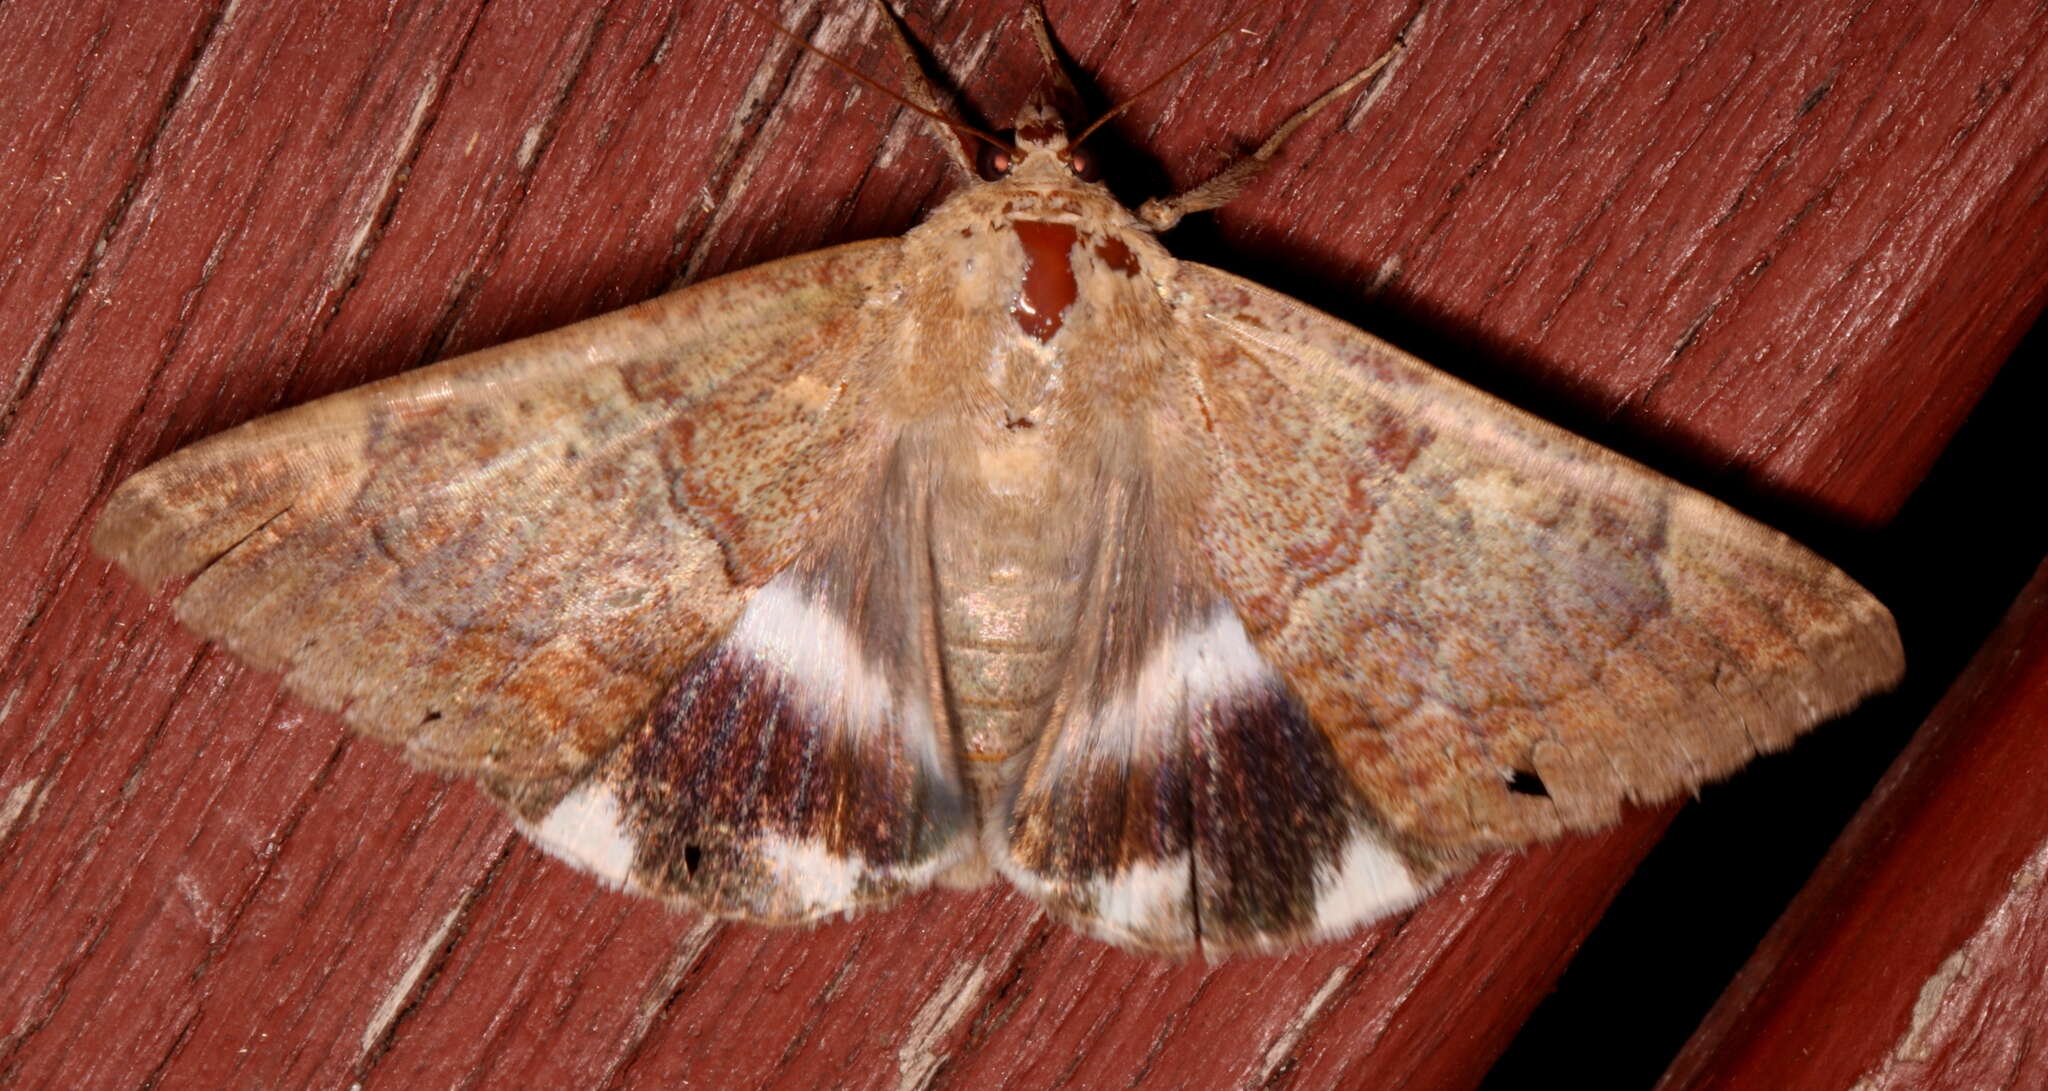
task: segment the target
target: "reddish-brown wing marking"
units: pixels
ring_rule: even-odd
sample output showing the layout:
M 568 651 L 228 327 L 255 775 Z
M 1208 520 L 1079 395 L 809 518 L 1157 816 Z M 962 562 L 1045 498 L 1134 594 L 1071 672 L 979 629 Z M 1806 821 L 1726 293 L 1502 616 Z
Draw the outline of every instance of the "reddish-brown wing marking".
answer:
M 679 669 L 733 622 L 744 601 L 875 480 L 886 443 L 875 416 L 855 408 L 867 392 L 847 345 L 868 343 L 873 286 L 892 274 L 897 241 L 844 246 L 751 269 L 568 328 L 438 364 L 263 418 L 189 447 L 134 476 L 113 493 L 95 532 L 95 546 L 147 584 L 190 577 L 175 603 L 179 619 L 259 668 L 284 672 L 287 688 L 434 768 L 476 774 L 534 816 L 648 709 Z
M 1896 681 L 1904 666 L 1896 632 L 1885 608 L 1846 576 L 1792 541 L 1714 501 L 1460 383 L 1360 331 L 1270 291 L 1209 268 L 1183 263 L 1169 292 L 1191 331 L 1189 393 L 1205 409 L 1213 498 L 1189 522 L 1258 649 L 1298 695 L 1356 785 L 1425 875 L 1448 870 L 1480 852 L 1612 823 L 1623 801 L 1657 802 L 1725 773 Z

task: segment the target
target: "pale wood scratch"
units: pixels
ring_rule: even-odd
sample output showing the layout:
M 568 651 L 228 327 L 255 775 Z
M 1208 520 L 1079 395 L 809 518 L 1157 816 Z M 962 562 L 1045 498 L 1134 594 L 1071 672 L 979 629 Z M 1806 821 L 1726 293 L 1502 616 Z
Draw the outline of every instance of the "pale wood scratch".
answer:
M 543 118 L 528 126 L 522 135 L 515 156 L 515 163 L 522 172 L 529 169 L 533 163 L 548 129 L 548 119 Z
M 731 163 L 716 205 L 674 282 L 681 284 L 697 280 L 711 251 L 707 243 L 718 235 L 737 203 L 723 198 L 745 192 L 752 177 L 776 143 L 773 137 L 784 129 L 780 113 L 761 116 L 772 98 L 793 96 L 805 83 L 814 78 L 817 67 L 809 53 L 800 53 L 788 70 L 780 63 L 780 54 L 771 54 L 759 64 L 739 102 L 731 113 L 715 155 L 717 161 Z M 863 4 L 850 13 L 831 12 L 821 18 L 814 36 L 818 48 L 829 51 L 839 50 L 857 28 L 867 27 L 874 14 Z
M 372 193 L 366 194 L 359 208 L 359 222 L 332 265 L 332 285 L 346 284 L 355 277 L 367 243 L 384 219 L 388 203 L 405 176 L 412 153 L 440 91 L 438 76 L 429 73 L 414 100 L 409 118 L 393 144 L 391 153 L 384 157 L 383 168 Z
M 4 840 L 25 815 L 32 820 L 42 798 L 41 789 L 44 783 L 43 778 L 31 777 L 19 782 L 9 789 L 4 799 L 0 801 L 0 842 Z
M 210 938 L 216 941 L 233 925 L 233 913 L 223 913 L 216 899 L 209 895 L 200 876 L 187 872 L 180 874 L 173 880 L 173 884 L 192 920 L 198 924 Z
M 416 987 L 443 950 L 458 921 L 465 915 L 472 899 L 466 895 L 446 913 L 433 932 L 418 945 L 398 979 L 379 1001 L 374 1009 L 361 1037 L 357 1063 L 361 1064 L 373 1054 L 399 1015 L 412 1000 Z
M 900 111 L 877 152 L 872 170 L 880 172 L 892 169 L 907 146 L 912 143 L 912 134 L 923 127 L 915 123 L 921 120 L 908 110 Z M 949 66 L 970 72 L 980 71 L 995 40 L 994 34 L 983 34 L 961 52 L 961 59 L 957 64 Z
M 645 1036 L 661 1013 L 674 997 L 683 980 L 695 966 L 719 929 L 721 921 L 707 915 L 698 918 L 688 931 L 678 940 L 674 951 L 656 978 L 643 993 L 625 1040 L 636 1042 Z
M 1350 966 L 1338 966 L 1288 1023 L 1263 1054 L 1259 1073 L 1251 1084 L 1264 1085 L 1293 1055 L 1294 1051 L 1323 1008 L 1346 979 L 1350 971 Z
M 978 1002 L 990 976 L 987 967 L 978 963 L 962 963 L 953 968 L 914 1015 L 897 1050 L 898 1072 L 896 1091 L 918 1091 L 929 1086 L 949 1054 L 943 1048 L 944 1039 Z
M 1346 132 L 1354 131 L 1391 88 L 1400 69 L 1407 59 L 1410 51 L 1404 48 L 1394 54 L 1383 71 L 1373 80 L 1371 88 L 1350 104 L 1340 124 L 1341 129 Z M 1418 5 L 1410 17 L 1396 32 L 1395 40 L 1405 46 L 1412 44 L 1419 32 L 1428 22 L 1429 4 L 1426 0 Z
M 778 128 L 774 118 L 762 120 L 762 111 L 774 94 L 775 81 L 781 70 L 776 57 L 770 55 L 757 66 L 738 103 L 729 114 L 726 130 L 720 137 L 714 156 L 714 161 L 732 164 L 722 180 L 713 183 L 719 192 L 702 194 L 701 208 L 710 216 L 674 282 L 679 285 L 697 280 L 708 251 L 705 242 L 715 237 L 731 213 L 733 204 L 725 199 L 730 194 L 743 192 L 760 161 L 760 149 Z

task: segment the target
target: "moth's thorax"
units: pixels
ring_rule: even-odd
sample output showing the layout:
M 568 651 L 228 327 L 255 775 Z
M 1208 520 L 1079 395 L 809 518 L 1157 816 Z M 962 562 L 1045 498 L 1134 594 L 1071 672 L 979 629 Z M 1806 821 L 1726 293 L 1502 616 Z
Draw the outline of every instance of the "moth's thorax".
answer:
M 1101 346 L 1127 343 L 1132 313 L 1151 312 L 1165 320 L 1159 285 L 1171 276 L 1172 260 L 1144 226 L 1100 187 L 1080 181 L 1046 154 L 1031 156 L 1003 181 L 974 186 L 948 200 L 906 239 L 907 300 L 916 312 L 934 317 L 926 337 L 945 340 L 918 354 L 921 390 L 946 390 L 987 417 L 1006 420 L 1032 419 L 1100 404 L 1100 397 L 1128 384 L 1118 375 L 1091 365 Z
M 1166 298 L 1177 265 L 1146 228 L 1101 187 L 1081 181 L 1053 156 L 1020 140 L 1029 152 L 1003 181 L 973 186 L 949 199 L 905 239 L 900 300 L 919 321 L 902 326 L 902 405 L 931 435 L 937 468 L 931 500 L 930 535 L 947 690 L 971 781 L 986 806 L 1005 762 L 1026 751 L 1045 725 L 1070 652 L 1088 575 L 1097 563 L 1105 485 L 1128 480 L 1141 459 L 1144 407 L 1159 396 L 1177 320 Z

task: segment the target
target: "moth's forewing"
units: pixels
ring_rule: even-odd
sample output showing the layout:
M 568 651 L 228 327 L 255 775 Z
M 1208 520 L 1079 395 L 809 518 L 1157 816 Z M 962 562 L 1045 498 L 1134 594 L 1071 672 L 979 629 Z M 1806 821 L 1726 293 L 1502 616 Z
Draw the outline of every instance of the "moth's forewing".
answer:
M 179 620 L 257 667 L 282 672 L 287 689 L 434 768 L 477 775 L 511 789 L 530 782 L 560 790 L 610 751 L 689 659 L 729 627 L 749 596 L 800 552 L 807 522 L 873 472 L 839 456 L 863 448 L 865 421 L 818 394 L 846 381 L 849 364 L 836 347 L 861 335 L 865 311 L 897 248 L 893 240 L 830 249 L 748 270 L 570 327 L 417 370 L 253 421 L 182 450 L 127 479 L 108 499 L 93 544 L 146 584 L 189 579 L 174 599 Z
M 1224 592 L 1241 607 L 1255 643 L 1303 700 L 1381 816 L 1425 857 L 1455 863 L 1481 852 L 1614 822 L 1623 801 L 1658 802 L 1719 776 L 1897 681 L 1904 661 L 1889 612 L 1843 573 L 1786 537 L 1711 499 L 1459 382 L 1370 336 L 1282 296 L 1212 269 L 1183 264 L 1180 283 L 1213 332 L 1197 364 L 1215 437 L 1215 496 L 1196 521 Z

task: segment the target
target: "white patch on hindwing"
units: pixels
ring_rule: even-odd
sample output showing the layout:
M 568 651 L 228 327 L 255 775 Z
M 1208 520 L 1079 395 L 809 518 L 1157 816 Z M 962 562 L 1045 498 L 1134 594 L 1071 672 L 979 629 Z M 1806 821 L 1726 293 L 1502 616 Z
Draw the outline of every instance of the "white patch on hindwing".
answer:
M 1141 668 L 1124 689 L 1109 696 L 1093 713 L 1093 756 L 1099 759 L 1162 755 L 1186 744 L 1183 732 L 1189 715 L 1203 707 L 1244 697 L 1282 684 L 1249 639 L 1234 609 L 1226 603 L 1218 605 L 1205 619 L 1159 639 Z
M 867 654 L 860 639 L 831 608 L 807 595 L 796 576 L 785 572 L 762 587 L 749 601 L 723 643 L 728 652 L 744 655 L 780 680 L 823 729 L 848 731 L 863 742 L 873 742 L 875 732 L 890 731 L 901 740 L 907 756 L 929 777 L 951 780 L 926 693 L 914 687 L 906 694 Z
M 1152 944 L 1181 935 L 1192 937 L 1190 856 L 1184 852 L 1165 859 L 1136 862 L 1120 871 L 1096 878 L 1087 885 L 1100 931 L 1128 942 L 1135 938 Z
M 857 908 L 864 888 L 918 888 L 957 863 L 974 848 L 971 839 L 959 838 L 947 849 L 906 868 L 877 868 L 863 858 L 840 853 L 815 838 L 792 838 L 765 831 L 752 841 L 751 850 L 771 881 L 770 888 L 791 917 L 808 917 Z M 567 795 L 537 823 L 519 822 L 521 832 L 550 855 L 590 873 L 614 887 L 645 891 L 634 875 L 635 839 L 625 826 L 619 799 L 609 786 L 592 780 Z
M 633 885 L 634 839 L 625 827 L 618 798 L 608 786 L 594 781 L 585 783 L 561 799 L 538 823 L 519 822 L 519 828 L 529 839 L 551 855 L 592 873 L 616 888 Z
M 757 842 L 760 859 L 778 896 L 787 899 L 797 914 L 820 913 L 849 907 L 855 904 L 861 881 L 870 871 L 862 861 L 834 852 L 816 839 L 792 839 L 769 835 Z
M 1092 877 L 1069 888 L 1020 866 L 994 822 L 986 833 L 985 856 L 996 864 L 997 871 L 1022 893 L 1047 906 L 1078 908 L 1082 913 L 1066 917 L 1096 937 L 1127 946 L 1170 947 L 1178 940 L 1192 946 L 1194 922 L 1191 901 L 1191 859 L 1186 850 L 1167 858 L 1138 861 L 1116 871 Z
M 791 917 L 812 917 L 859 908 L 864 900 L 889 891 L 920 888 L 957 863 L 973 845 L 971 839 L 959 838 L 952 846 L 907 868 L 876 867 L 864 858 L 842 854 L 817 838 L 793 838 L 765 832 L 752 845 L 774 894 Z
M 1356 819 L 1340 854 L 1332 863 L 1317 870 L 1314 932 L 1319 936 L 1335 935 L 1410 907 L 1427 894 L 1432 884 L 1418 882 L 1404 857 L 1391 846 L 1369 825 Z
M 1101 938 L 1129 946 L 1154 947 L 1193 942 L 1197 922 L 1214 925 L 1201 942 L 1216 951 L 1276 950 L 1315 937 L 1335 936 L 1414 905 L 1431 889 L 1363 811 L 1344 807 L 1336 842 L 1322 842 L 1312 874 L 1304 876 L 1297 922 L 1268 931 L 1244 921 L 1210 920 L 1190 902 L 1199 887 L 1204 898 L 1231 899 L 1227 886 L 1211 890 L 1210 867 L 1228 874 L 1228 860 L 1211 860 L 1199 847 L 1160 859 L 1130 859 L 1115 871 L 1089 876 L 1044 876 L 1023 870 L 998 835 L 987 845 L 1000 870 L 1027 895 L 1080 910 L 1080 925 Z M 1159 638 L 1130 682 L 1102 702 L 1073 735 L 1053 741 L 1053 759 L 1040 774 L 1057 797 L 1061 778 L 1090 775 L 1081 769 L 1224 760 L 1231 747 L 1197 758 L 1192 726 L 1207 716 L 1234 722 L 1233 710 L 1290 704 L 1284 680 L 1264 661 L 1232 607 L 1220 603 L 1207 614 Z M 1231 816 L 1205 812 L 1197 823 L 1228 825 Z M 1226 730 L 1256 730 L 1256 724 L 1237 723 Z M 1212 768 L 1195 779 L 1225 774 Z

